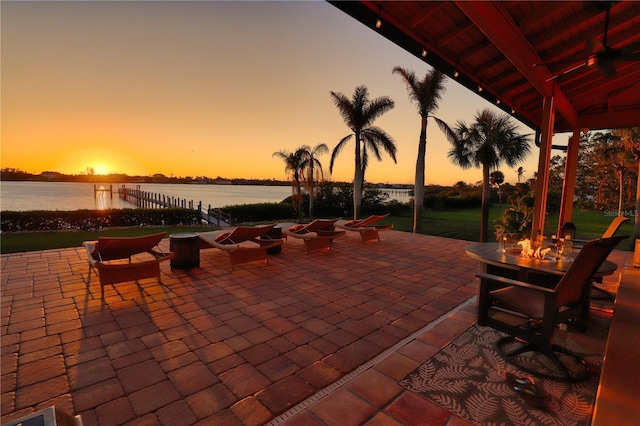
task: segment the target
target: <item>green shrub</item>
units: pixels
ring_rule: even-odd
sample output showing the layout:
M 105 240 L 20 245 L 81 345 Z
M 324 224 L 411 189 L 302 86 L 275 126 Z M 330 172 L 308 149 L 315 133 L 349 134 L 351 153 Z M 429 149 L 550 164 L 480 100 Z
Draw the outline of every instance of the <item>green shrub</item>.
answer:
M 269 203 L 249 204 L 226 206 L 221 210 L 231 215 L 231 219 L 234 224 L 264 222 L 274 222 L 279 220 L 288 219 L 297 216 L 291 203 L 285 201 L 278 203 Z
M 2 212 L 1 225 L 2 232 L 34 231 L 48 231 L 81 230 L 92 231 L 110 227 L 144 226 L 155 225 L 193 225 L 200 224 L 202 220 L 198 211 L 194 210 L 175 208 L 168 209 L 118 209 L 96 210 L 56 211 L 26 211 L 22 212 L 8 211 Z
M 425 197 L 424 207 L 436 210 L 448 210 L 463 209 L 476 208 L 480 207 L 482 201 L 481 196 L 475 196 L 453 197 L 437 195 L 430 195 Z

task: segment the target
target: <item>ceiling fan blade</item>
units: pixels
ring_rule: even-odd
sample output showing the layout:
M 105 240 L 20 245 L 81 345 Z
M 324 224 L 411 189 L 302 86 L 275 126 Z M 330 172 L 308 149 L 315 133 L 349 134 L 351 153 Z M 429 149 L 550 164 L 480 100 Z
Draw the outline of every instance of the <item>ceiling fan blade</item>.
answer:
M 548 82 L 554 80 L 567 74 L 577 70 L 585 66 L 587 66 L 588 62 L 584 62 L 580 64 L 579 64 L 564 71 L 563 71 L 556 75 L 546 80 Z
M 625 61 L 633 61 L 640 60 L 640 42 L 636 42 L 627 45 L 618 49 L 619 54 L 618 56 L 618 60 Z
M 592 54 L 603 53 L 606 49 L 605 45 L 600 41 L 595 39 L 587 39 L 589 40 L 585 40 L 585 45 L 586 43 L 587 47 Z
M 640 61 L 640 51 L 637 52 L 621 53 L 618 59 L 617 60 L 626 62 L 635 61 Z
M 615 62 L 613 61 L 605 61 L 600 63 L 599 62 L 598 67 L 606 79 L 607 78 L 611 78 L 616 76 Z

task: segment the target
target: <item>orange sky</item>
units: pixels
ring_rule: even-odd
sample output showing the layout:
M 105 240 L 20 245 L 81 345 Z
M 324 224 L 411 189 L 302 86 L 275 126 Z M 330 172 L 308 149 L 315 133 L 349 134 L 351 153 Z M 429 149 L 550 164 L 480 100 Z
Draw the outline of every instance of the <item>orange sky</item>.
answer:
M 2 2 L 2 167 L 12 167 L 33 173 L 52 170 L 70 174 L 84 173 L 90 166 L 98 173 L 152 174 L 285 179 L 284 163 L 271 155 L 280 150 L 294 151 L 298 146 L 326 143 L 331 150 L 349 131 L 331 100 L 330 91 L 342 92 L 351 97 L 356 86 L 366 84 L 372 97 L 390 96 L 397 106 L 375 122 L 393 137 L 398 147 L 397 165 L 385 154 L 382 162 L 371 160 L 365 176 L 368 182 L 413 183 L 420 119 L 399 76 L 391 74 L 394 66 L 403 66 L 422 76 L 430 67 L 325 2 Z M 447 159 L 449 144 L 432 121 L 428 133 L 426 183 L 449 185 L 461 180 L 472 184 L 482 178 L 479 170 L 462 171 Z M 491 105 L 450 79 L 437 116 L 453 126 L 458 119 L 471 123 L 476 112 Z M 338 156 L 331 179 L 350 182 L 353 177 L 353 142 Z M 537 147 L 523 166 L 529 179 L 537 169 Z M 516 173 L 503 166 L 507 182 L 517 182 Z M 328 178 L 330 155 L 320 157 Z M 531 129 L 522 126 L 522 133 L 532 134 Z M 566 144 L 566 136 L 556 143 Z

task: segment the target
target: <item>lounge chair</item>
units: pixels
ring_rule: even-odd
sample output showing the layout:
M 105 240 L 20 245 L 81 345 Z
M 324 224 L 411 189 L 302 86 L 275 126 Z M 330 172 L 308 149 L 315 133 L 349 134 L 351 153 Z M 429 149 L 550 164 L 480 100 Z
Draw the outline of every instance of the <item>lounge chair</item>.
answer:
M 364 219 L 358 220 L 338 220 L 336 223 L 336 227 L 353 232 L 359 232 L 363 243 L 373 240 L 380 241 L 379 235 L 379 231 L 389 230 L 393 228 L 393 224 L 376 225 L 377 222 L 389 216 L 389 214 L 383 215 L 372 215 Z
M 104 291 L 104 285 L 147 278 L 160 278 L 160 271 L 159 266 L 160 262 L 174 258 L 172 252 L 165 254 L 157 247 L 160 241 L 165 237 L 167 233 L 160 233 L 137 237 L 99 237 L 97 241 L 87 241 L 83 242 L 88 258 L 89 265 L 88 286 L 90 282 L 92 269 L 96 270 L 100 281 L 101 291 Z M 135 261 L 131 260 L 135 256 Z
M 305 250 L 307 254 L 313 250 L 326 249 L 331 250 L 331 244 L 335 238 L 346 235 L 346 231 L 341 231 L 335 230 L 335 224 L 339 219 L 317 219 L 307 224 L 285 223 L 281 223 L 277 225 L 281 227 L 283 234 L 287 237 L 289 236 L 303 240 L 305 245 Z
M 199 233 L 202 247 L 206 248 L 213 247 L 227 252 L 232 266 L 236 264 L 258 261 L 263 261 L 268 264 L 267 250 L 282 246 L 282 239 L 278 239 L 270 238 L 268 234 L 275 227 L 275 223 L 270 225 L 252 227 L 242 226 L 238 226 L 234 228 L 202 233 Z

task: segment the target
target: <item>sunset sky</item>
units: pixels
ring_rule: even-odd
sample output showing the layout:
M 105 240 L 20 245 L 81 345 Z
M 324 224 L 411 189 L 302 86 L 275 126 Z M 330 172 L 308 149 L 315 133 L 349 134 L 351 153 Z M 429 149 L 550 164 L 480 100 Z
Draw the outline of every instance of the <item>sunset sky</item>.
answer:
M 135 1 L 113 2 L 1 1 L 2 58 L 2 167 L 14 167 L 34 174 L 49 170 L 78 175 L 91 167 L 98 173 L 155 174 L 235 178 L 286 179 L 283 161 L 271 155 L 278 150 L 292 151 L 301 145 L 327 144 L 330 150 L 349 132 L 330 97 L 330 91 L 342 92 L 350 98 L 356 86 L 366 84 L 372 97 L 390 96 L 397 106 L 374 123 L 389 133 L 398 145 L 397 165 L 385 154 L 382 162 L 371 160 L 365 176 L 368 182 L 413 183 L 420 119 L 399 76 L 391 73 L 394 66 L 406 67 L 421 77 L 430 67 L 327 3 L 319 1 L 303 2 L 161 2 Z M 471 184 L 481 179 L 480 170 L 463 171 L 446 158 L 450 145 L 433 121 L 429 123 L 425 183 L 449 185 L 461 180 Z M 471 123 L 475 114 L 490 104 L 450 79 L 437 116 L 453 126 L 458 119 Z M 327 177 L 339 181 L 353 180 L 354 146 L 352 141 L 336 160 L 333 175 L 329 175 L 330 154 L 320 157 Z M 524 166 L 527 179 L 536 171 L 538 149 L 534 146 Z M 516 183 L 516 173 L 504 165 L 506 182 Z M 532 134 L 532 130 L 521 125 L 522 133 Z

